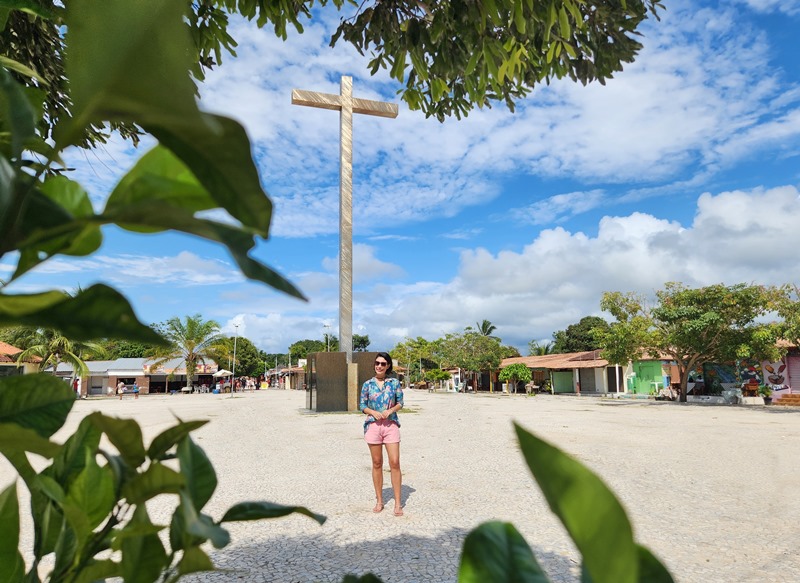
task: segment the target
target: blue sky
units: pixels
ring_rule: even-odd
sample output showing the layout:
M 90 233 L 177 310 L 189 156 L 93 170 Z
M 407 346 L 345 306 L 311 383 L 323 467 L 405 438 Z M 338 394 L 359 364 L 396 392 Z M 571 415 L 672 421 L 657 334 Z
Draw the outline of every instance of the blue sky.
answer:
M 327 9 L 285 42 L 247 22 L 234 22 L 238 58 L 227 57 L 201 88 L 201 108 L 238 118 L 248 130 L 264 185 L 275 205 L 271 238 L 254 253 L 296 283 L 310 299 L 306 304 L 242 279 L 223 249 L 179 235 L 142 236 L 108 228 L 102 249 L 88 260 L 54 259 L 10 288 L 8 292 L 109 282 L 126 294 L 142 320 L 152 322 L 199 312 L 233 334 L 234 327 L 267 352 L 285 352 L 289 344 L 302 338 L 322 338 L 325 323 L 338 328 L 338 113 L 290 105 L 292 88 L 338 93 L 340 75 L 353 75 L 355 96 L 400 103 L 399 118 L 354 117 L 354 332 L 370 335 L 372 349 L 388 349 L 407 336 L 434 338 L 489 318 L 504 342 L 524 350 L 531 339 L 543 340 L 586 315 L 598 315 L 602 291 L 636 291 L 651 295 L 668 280 L 694 285 L 746 282 L 795 283 L 800 266 L 800 70 L 797 35 L 800 0 L 741 0 L 724 2 L 669 2 L 660 22 L 645 23 L 641 57 L 604 86 L 558 82 L 536 90 L 511 113 L 502 104 L 442 123 L 408 110 L 395 94 L 398 87 L 384 72 L 370 78 L 364 58 L 348 46 L 327 47 L 339 15 Z M 119 177 L 145 151 L 114 139 L 106 147 L 90 152 L 70 152 L 68 161 L 99 207 Z

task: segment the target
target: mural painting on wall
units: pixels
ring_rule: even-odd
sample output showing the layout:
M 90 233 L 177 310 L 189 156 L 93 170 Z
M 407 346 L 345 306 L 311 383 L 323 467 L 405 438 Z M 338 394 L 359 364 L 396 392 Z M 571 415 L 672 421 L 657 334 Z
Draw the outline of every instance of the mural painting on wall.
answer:
M 764 375 L 763 382 L 771 387 L 773 392 L 785 390 L 789 389 L 787 374 L 787 367 L 785 362 L 781 361 L 774 362 L 764 361 L 762 364 L 762 368 Z

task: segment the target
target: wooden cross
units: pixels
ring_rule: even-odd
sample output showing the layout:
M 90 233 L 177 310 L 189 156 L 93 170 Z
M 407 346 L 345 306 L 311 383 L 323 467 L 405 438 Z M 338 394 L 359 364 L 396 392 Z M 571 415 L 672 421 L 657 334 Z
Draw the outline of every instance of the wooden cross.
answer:
M 390 103 L 374 101 L 352 97 L 352 76 L 342 76 L 340 95 L 322 93 L 293 89 L 292 94 L 292 104 L 340 111 L 340 234 L 339 257 L 339 322 L 340 350 L 346 353 L 347 364 L 352 362 L 352 139 L 353 135 L 352 120 L 354 113 L 391 118 L 396 118 L 398 114 L 398 105 Z

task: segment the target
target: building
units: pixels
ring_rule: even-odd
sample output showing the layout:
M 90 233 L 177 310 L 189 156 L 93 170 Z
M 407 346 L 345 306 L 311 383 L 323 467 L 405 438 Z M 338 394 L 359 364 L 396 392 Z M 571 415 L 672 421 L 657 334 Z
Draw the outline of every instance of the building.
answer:
M 41 360 L 37 357 L 33 357 L 23 362 L 18 366 L 17 359 L 22 350 L 10 344 L 0 341 L 0 377 L 34 373 L 38 371 L 38 364 Z
M 205 364 L 201 363 L 197 364 L 195 374 L 191 382 L 187 381 L 184 359 L 173 359 L 164 363 L 160 367 L 153 368 L 151 358 L 121 358 L 116 360 L 90 361 L 85 362 L 89 372 L 88 377 L 79 379 L 80 396 L 113 394 L 119 382 L 123 382 L 129 389 L 136 382 L 141 394 L 156 393 L 166 393 L 170 391 L 179 391 L 187 386 L 202 386 L 213 387 L 216 381 L 213 375 L 219 368 L 215 363 Z M 65 379 L 73 377 L 74 373 L 71 365 L 61 362 L 57 368 L 56 375 Z
M 624 392 L 624 372 L 623 367 L 611 365 L 599 356 L 600 350 L 583 352 L 507 358 L 501 361 L 500 370 L 514 363 L 524 363 L 532 372 L 532 383 L 537 387 L 541 387 L 548 383 L 554 393 L 607 393 Z M 524 392 L 524 383 L 516 388 Z

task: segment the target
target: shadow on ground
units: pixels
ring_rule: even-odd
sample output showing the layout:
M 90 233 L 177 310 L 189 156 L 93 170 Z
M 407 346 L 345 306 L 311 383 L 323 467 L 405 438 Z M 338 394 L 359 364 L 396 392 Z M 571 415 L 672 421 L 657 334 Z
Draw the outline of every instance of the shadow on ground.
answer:
M 374 543 L 337 543 L 322 535 L 300 536 L 270 541 L 266 544 L 237 546 L 233 551 L 220 550 L 213 553 L 211 558 L 221 571 L 187 576 L 183 581 L 246 581 L 291 583 L 340 582 L 347 573 L 361 576 L 371 572 L 387 583 L 448 583 L 457 581 L 462 542 L 469 532 L 465 529 L 453 528 L 433 538 L 401 534 L 393 537 L 376 539 Z M 567 557 L 550 552 L 543 552 L 534 547 L 533 551 L 539 563 L 549 574 L 553 582 L 570 583 L 579 581 L 579 566 Z
M 404 484 L 401 487 L 401 502 L 402 506 L 406 505 L 412 493 L 416 492 L 415 488 Z M 384 504 L 389 505 L 390 510 L 393 508 L 392 503 L 394 499 L 394 493 L 392 487 L 383 487 L 382 493 Z

